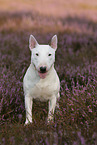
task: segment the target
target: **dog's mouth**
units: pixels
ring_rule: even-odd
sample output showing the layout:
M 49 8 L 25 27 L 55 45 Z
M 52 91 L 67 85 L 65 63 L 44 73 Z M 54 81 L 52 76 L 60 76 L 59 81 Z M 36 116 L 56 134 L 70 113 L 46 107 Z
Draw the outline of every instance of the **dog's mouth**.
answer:
M 44 79 L 46 77 L 47 73 L 48 72 L 44 72 L 38 71 L 38 75 L 39 73 L 40 78 Z
M 38 71 L 38 75 L 39 75 L 41 79 L 43 79 L 47 76 L 47 72 L 48 72 L 46 67 L 40 67 L 39 71 L 38 69 L 36 69 L 36 66 L 33 64 L 35 68 L 37 71 Z

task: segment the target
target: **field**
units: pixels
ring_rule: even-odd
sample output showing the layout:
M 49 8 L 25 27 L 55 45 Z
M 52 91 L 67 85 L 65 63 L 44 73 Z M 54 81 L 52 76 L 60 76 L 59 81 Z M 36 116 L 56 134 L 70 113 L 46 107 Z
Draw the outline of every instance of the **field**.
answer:
M 62 0 L 58 1 L 54 0 L 39 0 L 38 2 L 35 0 L 19 0 L 15 1 L 7 0 L 0 0 L 0 144 L 3 145 L 97 145 L 97 0 L 85 0 L 72 0 L 66 1 Z M 41 44 L 48 44 L 55 33 L 58 37 L 58 48 L 56 54 L 56 58 L 55 67 L 58 73 L 60 79 L 61 85 L 60 93 L 61 97 L 59 101 L 60 108 L 56 109 L 54 117 L 55 121 L 48 125 L 46 122 L 46 120 L 48 109 L 48 102 L 46 103 L 38 102 L 34 100 L 33 113 L 34 123 L 29 125 L 24 126 L 25 118 L 25 111 L 23 89 L 22 87 L 23 83 L 23 77 L 30 63 L 30 51 L 28 47 L 28 43 L 30 34 L 33 34 L 37 40 Z

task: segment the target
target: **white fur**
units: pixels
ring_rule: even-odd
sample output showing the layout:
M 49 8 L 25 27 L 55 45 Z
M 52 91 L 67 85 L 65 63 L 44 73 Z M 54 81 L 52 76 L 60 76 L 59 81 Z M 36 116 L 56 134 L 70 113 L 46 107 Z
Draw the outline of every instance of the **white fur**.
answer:
M 34 99 L 38 99 L 41 101 L 48 101 L 49 99 L 49 107 L 48 118 L 48 122 L 53 119 L 52 113 L 53 114 L 54 114 L 55 106 L 56 106 L 57 98 L 61 97 L 60 96 L 59 94 L 60 86 L 60 82 L 57 74 L 54 68 L 55 54 L 55 52 L 57 48 L 57 38 L 56 34 L 55 37 L 54 35 L 51 41 L 51 45 L 39 45 L 34 37 L 35 36 L 30 35 L 29 43 L 29 47 L 31 51 L 31 63 L 24 77 L 23 82 L 23 86 L 25 98 L 26 119 L 25 125 L 31 122 L 32 122 L 32 113 L 33 97 Z M 46 66 L 47 70 L 46 70 L 47 72 L 46 77 L 42 79 L 39 75 L 39 71 L 41 66 Z M 48 55 L 51 54 L 50 56 Z

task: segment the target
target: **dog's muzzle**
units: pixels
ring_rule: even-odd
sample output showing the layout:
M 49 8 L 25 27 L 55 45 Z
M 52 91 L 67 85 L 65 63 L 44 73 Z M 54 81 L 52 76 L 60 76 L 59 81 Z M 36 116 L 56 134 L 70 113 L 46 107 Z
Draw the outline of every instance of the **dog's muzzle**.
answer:
M 39 70 L 38 73 L 40 77 L 40 78 L 44 79 L 46 77 L 47 73 L 47 67 L 45 66 L 41 66 L 40 68 L 40 72 Z
M 45 73 L 47 69 L 45 65 L 44 68 L 42 65 L 40 68 L 40 72 L 43 73 Z

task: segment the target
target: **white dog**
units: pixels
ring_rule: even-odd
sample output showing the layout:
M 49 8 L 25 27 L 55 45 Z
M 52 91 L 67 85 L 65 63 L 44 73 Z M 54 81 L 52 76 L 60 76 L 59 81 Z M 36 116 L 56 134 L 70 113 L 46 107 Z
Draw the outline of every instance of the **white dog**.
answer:
M 53 116 L 56 105 L 57 98 L 61 97 L 60 96 L 59 94 L 60 86 L 60 82 L 57 74 L 54 68 L 55 56 L 55 52 L 57 48 L 57 38 L 56 34 L 55 37 L 54 35 L 51 41 L 51 45 L 39 45 L 33 35 L 30 35 L 29 43 L 29 47 L 31 51 L 31 63 L 24 77 L 23 82 L 23 86 L 25 98 L 26 119 L 25 125 L 32 122 L 32 111 L 33 99 L 38 99 L 41 101 L 48 101 L 49 99 L 49 107 L 48 118 L 48 122 L 51 120 L 53 120 Z

